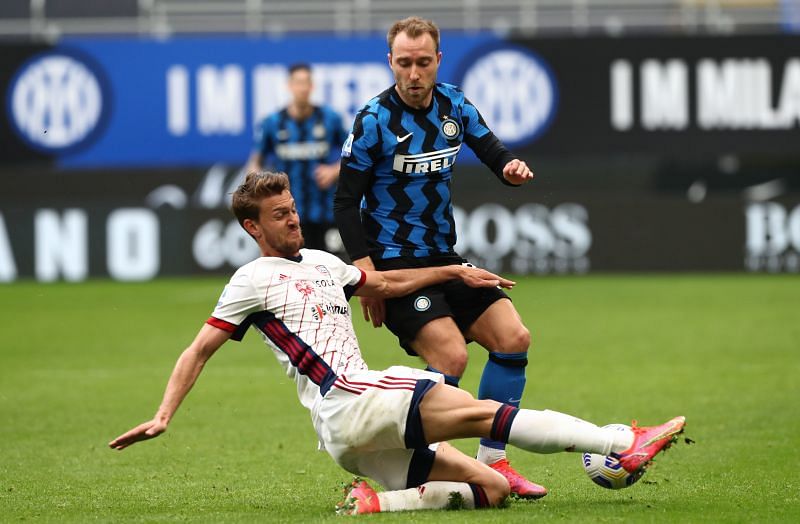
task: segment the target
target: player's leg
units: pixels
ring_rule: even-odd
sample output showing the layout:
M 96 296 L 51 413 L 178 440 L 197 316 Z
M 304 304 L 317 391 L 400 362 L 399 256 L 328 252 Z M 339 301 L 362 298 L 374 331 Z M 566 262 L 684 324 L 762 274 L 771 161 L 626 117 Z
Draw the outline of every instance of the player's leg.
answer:
M 466 367 L 468 359 L 465 340 L 461 332 L 451 317 L 440 317 L 425 324 L 419 329 L 410 345 L 414 352 L 422 358 L 427 364 L 427 369 L 443 374 L 447 384 L 457 387 Z
M 566 451 L 597 453 L 603 455 L 616 454 L 627 471 L 634 472 L 646 466 L 655 455 L 669 446 L 683 430 L 685 417 L 676 417 L 659 426 L 639 427 L 634 423 L 630 432 L 601 427 L 573 416 L 549 410 L 542 411 L 517 408 L 490 400 L 476 400 L 465 391 L 440 383 L 429 388 L 419 405 L 419 422 L 426 440 L 435 441 L 469 437 L 486 437 L 511 444 L 525 450 L 538 453 L 552 453 Z
M 456 320 L 468 339 L 476 341 L 490 352 L 482 373 L 478 394 L 478 399 L 489 399 L 519 407 L 526 382 L 525 372 L 531 335 L 505 293 L 497 289 L 476 289 L 454 282 L 447 285 L 448 300 L 452 302 Z M 505 443 L 482 437 L 478 450 L 477 458 L 503 474 L 508 480 L 515 495 L 524 498 L 539 498 L 547 494 L 547 489 L 527 479 L 510 466 L 506 456 Z
M 565 451 L 589 452 L 607 455 L 613 452 L 620 452 L 630 448 L 633 440 L 633 433 L 602 428 L 584 420 L 565 414 L 548 410 L 541 411 L 517 408 L 491 400 L 476 400 L 467 392 L 438 383 L 429 389 L 419 406 L 421 425 L 426 440 L 431 442 L 451 440 L 456 438 L 485 437 L 508 443 L 525 450 L 540 453 L 551 453 Z
M 401 345 L 409 355 L 422 357 L 428 365 L 428 369 L 442 374 L 449 385 L 457 386 L 467 364 L 466 344 L 460 329 L 453 320 L 453 313 L 441 286 L 431 286 L 406 296 L 386 301 L 386 325 L 398 338 Z
M 339 506 L 339 512 L 349 514 L 432 509 L 473 509 L 498 505 L 509 495 L 509 487 L 504 477 L 487 466 L 464 454 L 446 443 L 436 444 L 436 451 L 426 448 L 415 450 L 390 450 L 365 454 L 359 460 L 359 469 L 389 490 L 376 493 L 366 482 L 356 479 L 345 491 L 345 499 Z M 432 459 L 426 482 L 420 484 L 413 481 L 415 475 L 412 471 L 424 454 Z M 405 472 L 407 463 L 409 472 Z
M 488 350 L 489 354 L 482 373 L 477 398 L 494 400 L 514 406 L 519 407 L 526 383 L 526 371 L 530 334 L 510 300 L 506 298 L 500 298 L 489 305 L 466 330 L 466 337 L 475 341 Z M 499 442 L 483 439 L 477 458 L 489 464 L 505 459 L 505 446 Z

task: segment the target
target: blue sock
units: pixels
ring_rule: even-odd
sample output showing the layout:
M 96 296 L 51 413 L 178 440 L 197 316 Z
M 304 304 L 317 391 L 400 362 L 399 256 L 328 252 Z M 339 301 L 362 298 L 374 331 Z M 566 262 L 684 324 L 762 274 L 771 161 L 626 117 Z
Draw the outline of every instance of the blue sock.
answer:
M 526 381 L 525 370 L 527 363 L 527 352 L 515 353 L 502 353 L 490 352 L 489 357 L 482 374 L 478 392 L 478 399 L 490 399 L 519 408 Z M 497 449 L 505 449 L 505 443 L 493 440 L 482 438 L 480 443 L 485 446 Z
M 425 369 L 432 372 L 441 374 L 444 376 L 445 384 L 458 388 L 459 386 L 460 377 L 455 376 L 446 374 L 428 365 Z

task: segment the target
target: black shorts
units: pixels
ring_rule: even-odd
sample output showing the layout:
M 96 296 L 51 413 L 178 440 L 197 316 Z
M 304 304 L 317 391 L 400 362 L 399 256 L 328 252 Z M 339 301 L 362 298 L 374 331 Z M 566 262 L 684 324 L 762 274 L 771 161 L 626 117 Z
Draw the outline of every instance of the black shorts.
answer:
M 505 292 L 498 288 L 471 288 L 458 279 L 441 284 L 423 288 L 407 296 L 385 300 L 386 314 L 385 324 L 391 332 L 397 336 L 400 344 L 410 356 L 417 356 L 416 352 L 411 347 L 411 343 L 424 325 L 435 319 L 448 316 L 452 317 L 461 332 L 465 333 L 474 322 L 495 302 L 503 298 L 509 298 Z M 376 269 L 383 270 L 438 266 L 468 263 L 458 255 L 425 259 L 406 259 L 374 260 Z

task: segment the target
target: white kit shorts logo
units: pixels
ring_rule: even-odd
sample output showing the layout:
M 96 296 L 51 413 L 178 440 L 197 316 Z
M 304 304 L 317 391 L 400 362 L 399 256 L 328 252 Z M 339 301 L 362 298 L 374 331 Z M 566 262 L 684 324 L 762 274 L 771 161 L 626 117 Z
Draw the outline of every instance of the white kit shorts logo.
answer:
M 517 145 L 529 142 L 541 135 L 548 127 L 556 111 L 558 94 L 555 78 L 548 65 L 534 53 L 526 49 L 504 45 L 479 55 L 468 57 L 463 75 L 462 88 L 467 98 L 478 108 L 490 129 L 504 142 Z
M 61 152 L 85 144 L 97 135 L 108 111 L 108 98 L 104 78 L 98 68 L 73 55 L 56 51 L 35 56 L 21 67 L 10 85 L 7 96 L 8 113 L 16 131 L 24 140 L 37 149 L 47 152 Z

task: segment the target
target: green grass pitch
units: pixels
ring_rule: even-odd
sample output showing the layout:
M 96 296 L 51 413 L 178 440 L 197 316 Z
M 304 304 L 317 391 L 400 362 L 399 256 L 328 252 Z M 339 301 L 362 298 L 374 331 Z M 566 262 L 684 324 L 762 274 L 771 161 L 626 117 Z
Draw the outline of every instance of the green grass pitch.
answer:
M 339 522 L 332 509 L 340 497 L 340 485 L 351 477 L 318 451 L 307 411 L 298 404 L 293 386 L 253 331 L 240 343 L 227 343 L 211 361 L 165 435 L 117 453 L 106 448 L 107 441 L 154 414 L 175 359 L 207 318 L 226 279 L 204 278 L 129 284 L 95 281 L 75 285 L 22 283 L 0 286 L 0 521 L 101 522 Z M 678 413 L 688 416 L 687 435 L 697 443 L 677 445 L 658 460 L 637 486 L 612 493 L 592 484 L 582 471 L 579 454 L 535 455 L 512 449 L 509 456 L 519 469 L 552 490 L 546 498 L 536 502 L 513 501 L 507 509 L 472 512 L 426 512 L 372 516 L 365 520 L 432 522 L 630 521 L 641 522 L 799 522 L 800 514 L 800 280 L 797 276 L 727 274 L 723 275 L 664 275 L 522 278 L 511 296 L 534 336 L 523 407 L 561 410 L 601 424 L 639 419 L 642 424 L 658 423 Z M 420 365 L 404 355 L 388 332 L 367 327 L 354 300 L 354 316 L 366 359 L 374 369 L 396 364 Z M 475 393 L 486 353 L 474 346 L 463 387 Z M 475 441 L 458 441 L 459 448 L 473 453 Z

